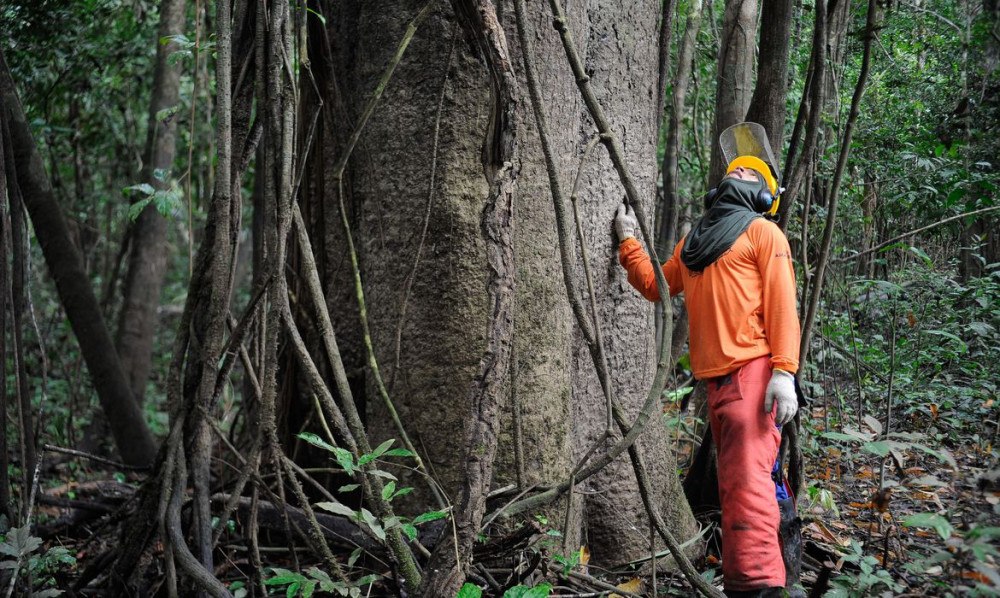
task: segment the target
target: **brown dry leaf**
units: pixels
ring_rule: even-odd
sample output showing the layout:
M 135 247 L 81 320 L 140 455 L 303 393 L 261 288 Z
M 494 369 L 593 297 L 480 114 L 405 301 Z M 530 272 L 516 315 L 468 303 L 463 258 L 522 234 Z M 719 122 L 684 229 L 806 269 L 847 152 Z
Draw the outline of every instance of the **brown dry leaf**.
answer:
M 806 526 L 805 530 L 814 533 L 829 543 L 841 546 L 850 546 L 850 538 L 843 538 L 836 535 L 821 521 L 813 521 Z
M 936 404 L 932 403 L 930 405 L 929 403 L 929 408 L 934 419 L 936 420 L 938 416 L 938 407 Z
M 581 546 L 580 551 L 580 557 L 579 562 L 580 566 L 585 568 L 589 563 L 589 561 L 591 554 L 587 546 Z
M 638 578 L 634 578 L 630 580 L 617 585 L 617 589 L 633 593 L 641 593 L 642 589 L 642 580 Z M 623 598 L 620 594 L 612 593 L 608 598 Z

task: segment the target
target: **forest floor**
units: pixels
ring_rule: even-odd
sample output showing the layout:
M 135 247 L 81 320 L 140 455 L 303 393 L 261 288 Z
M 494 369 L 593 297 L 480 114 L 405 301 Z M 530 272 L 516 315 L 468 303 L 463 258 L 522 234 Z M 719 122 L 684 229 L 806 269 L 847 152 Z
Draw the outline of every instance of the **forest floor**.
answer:
M 993 422 L 978 427 L 983 434 L 946 434 L 933 409 L 900 418 L 894 440 L 882 440 L 880 422 L 869 415 L 858 429 L 844 423 L 842 432 L 826 432 L 824 406 L 814 407 L 803 440 L 805 475 L 799 502 L 805 551 L 802 584 L 810 596 L 1000 596 L 997 561 L 1000 557 L 1000 483 L 996 477 Z M 120 521 L 115 513 L 133 493 L 142 476 L 129 476 L 52 455 L 41 484 L 34 535 L 40 536 L 45 546 L 35 546 L 30 560 L 35 581 L 48 580 L 39 587 L 68 590 L 65 595 L 98 595 L 91 592 L 70 590 L 88 568 L 114 541 Z M 624 571 L 611 572 L 588 566 L 586 550 L 574 555 L 561 555 L 551 548 L 554 533 L 542 522 L 534 522 L 534 532 L 522 536 L 507 549 L 507 562 L 533 564 L 528 574 L 515 576 L 523 592 L 503 596 L 565 596 L 610 595 L 610 588 L 618 586 L 620 595 L 654 595 L 651 575 Z M 324 577 L 306 553 L 275 548 L 265 556 L 267 588 L 283 596 L 303 595 L 304 581 Z M 343 552 L 343 561 L 350 561 L 358 575 L 368 574 L 367 588 L 359 595 L 396 595 L 380 561 Z M 224 548 L 217 573 L 240 596 L 246 596 L 246 558 Z M 692 596 L 696 593 L 681 575 L 659 573 L 655 596 Z M 719 560 L 711 555 L 694 563 L 704 576 L 721 588 Z M 240 543 L 237 529 L 230 547 Z M 314 578 L 293 572 L 296 567 Z M 286 542 L 271 536 L 271 544 Z M 56 479 L 75 481 L 56 485 Z M 505 571 L 492 569 L 495 578 Z M 523 593 L 532 588 L 546 592 Z
M 880 441 L 881 423 L 870 416 L 848 433 L 824 433 L 825 407 L 814 407 L 810 434 L 804 434 L 804 487 L 799 498 L 799 512 L 803 522 L 804 553 L 802 583 L 809 596 L 1000 596 L 1000 576 L 996 570 L 1000 554 L 1000 485 L 995 454 L 996 422 L 981 422 L 983 434 L 946 434 L 941 431 L 950 426 L 938 421 L 935 408 L 896 423 L 901 430 L 890 436 L 896 440 Z M 722 576 L 715 558 L 709 556 L 700 568 L 717 581 Z M 691 587 L 684 584 L 665 593 L 693 596 Z

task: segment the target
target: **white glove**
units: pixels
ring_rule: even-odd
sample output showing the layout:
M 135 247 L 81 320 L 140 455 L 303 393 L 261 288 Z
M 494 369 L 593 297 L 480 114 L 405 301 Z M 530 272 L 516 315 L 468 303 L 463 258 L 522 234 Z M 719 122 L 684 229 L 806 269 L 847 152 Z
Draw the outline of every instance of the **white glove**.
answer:
M 634 237 L 638 227 L 638 222 L 633 209 L 625 204 L 620 204 L 616 213 L 614 224 L 619 243 L 628 238 Z
M 792 420 L 797 412 L 798 404 L 794 383 L 794 377 L 791 373 L 778 369 L 773 369 L 771 377 L 765 392 L 764 409 L 765 413 L 770 413 L 777 398 L 777 408 L 775 414 L 775 424 L 782 425 Z

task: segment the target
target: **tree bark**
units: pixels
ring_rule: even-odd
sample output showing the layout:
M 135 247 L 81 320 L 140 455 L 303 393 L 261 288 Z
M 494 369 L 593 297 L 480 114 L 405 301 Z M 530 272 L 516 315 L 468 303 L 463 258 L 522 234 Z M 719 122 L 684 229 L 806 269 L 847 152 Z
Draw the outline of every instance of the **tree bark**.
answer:
M 789 48 L 793 6 L 793 0 L 770 0 L 765 2 L 762 9 L 757 81 L 747 114 L 746 120 L 761 124 L 767 133 L 773 155 L 777 157 L 782 155 L 788 83 Z M 781 165 L 774 165 L 782 169 Z
M 709 185 L 714 186 L 723 176 L 726 169 L 717 138 L 724 129 L 745 119 L 751 98 L 759 7 L 757 0 L 727 0 L 723 20 L 718 58 L 717 82 L 711 160 L 709 172 Z
M 59 296 L 78 342 L 123 461 L 131 465 L 149 465 L 155 456 L 155 443 L 130 390 L 95 295 L 83 267 L 80 255 L 70 238 L 65 218 L 55 198 L 23 113 L 8 67 L 0 53 L 0 99 L 10 135 L 17 181 Z
M 167 245 L 167 221 L 151 203 L 139 215 L 132 227 L 127 272 L 124 283 L 122 308 L 119 317 L 116 341 L 116 348 L 135 400 L 142 405 L 146 383 L 149 376 L 160 295 L 169 256 Z M 160 111 L 175 107 L 178 102 L 180 68 L 169 63 L 168 58 L 176 49 L 177 43 L 159 43 L 161 39 L 184 32 L 185 0 L 161 0 L 160 21 L 157 36 L 157 47 L 141 181 L 162 192 L 171 186 L 169 176 L 175 153 L 177 120 L 175 116 L 157 117 Z

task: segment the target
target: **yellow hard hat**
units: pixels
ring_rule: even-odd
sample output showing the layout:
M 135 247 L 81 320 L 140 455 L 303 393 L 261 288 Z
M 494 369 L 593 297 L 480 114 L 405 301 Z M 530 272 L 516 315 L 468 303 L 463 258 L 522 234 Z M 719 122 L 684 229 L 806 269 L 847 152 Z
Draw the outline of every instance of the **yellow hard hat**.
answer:
M 743 155 L 732 160 L 727 167 L 726 174 L 730 173 L 739 167 L 749 168 L 758 172 L 764 177 L 764 181 L 767 185 L 772 195 L 778 195 L 778 184 L 769 167 L 766 162 L 756 156 L 748 155 Z

